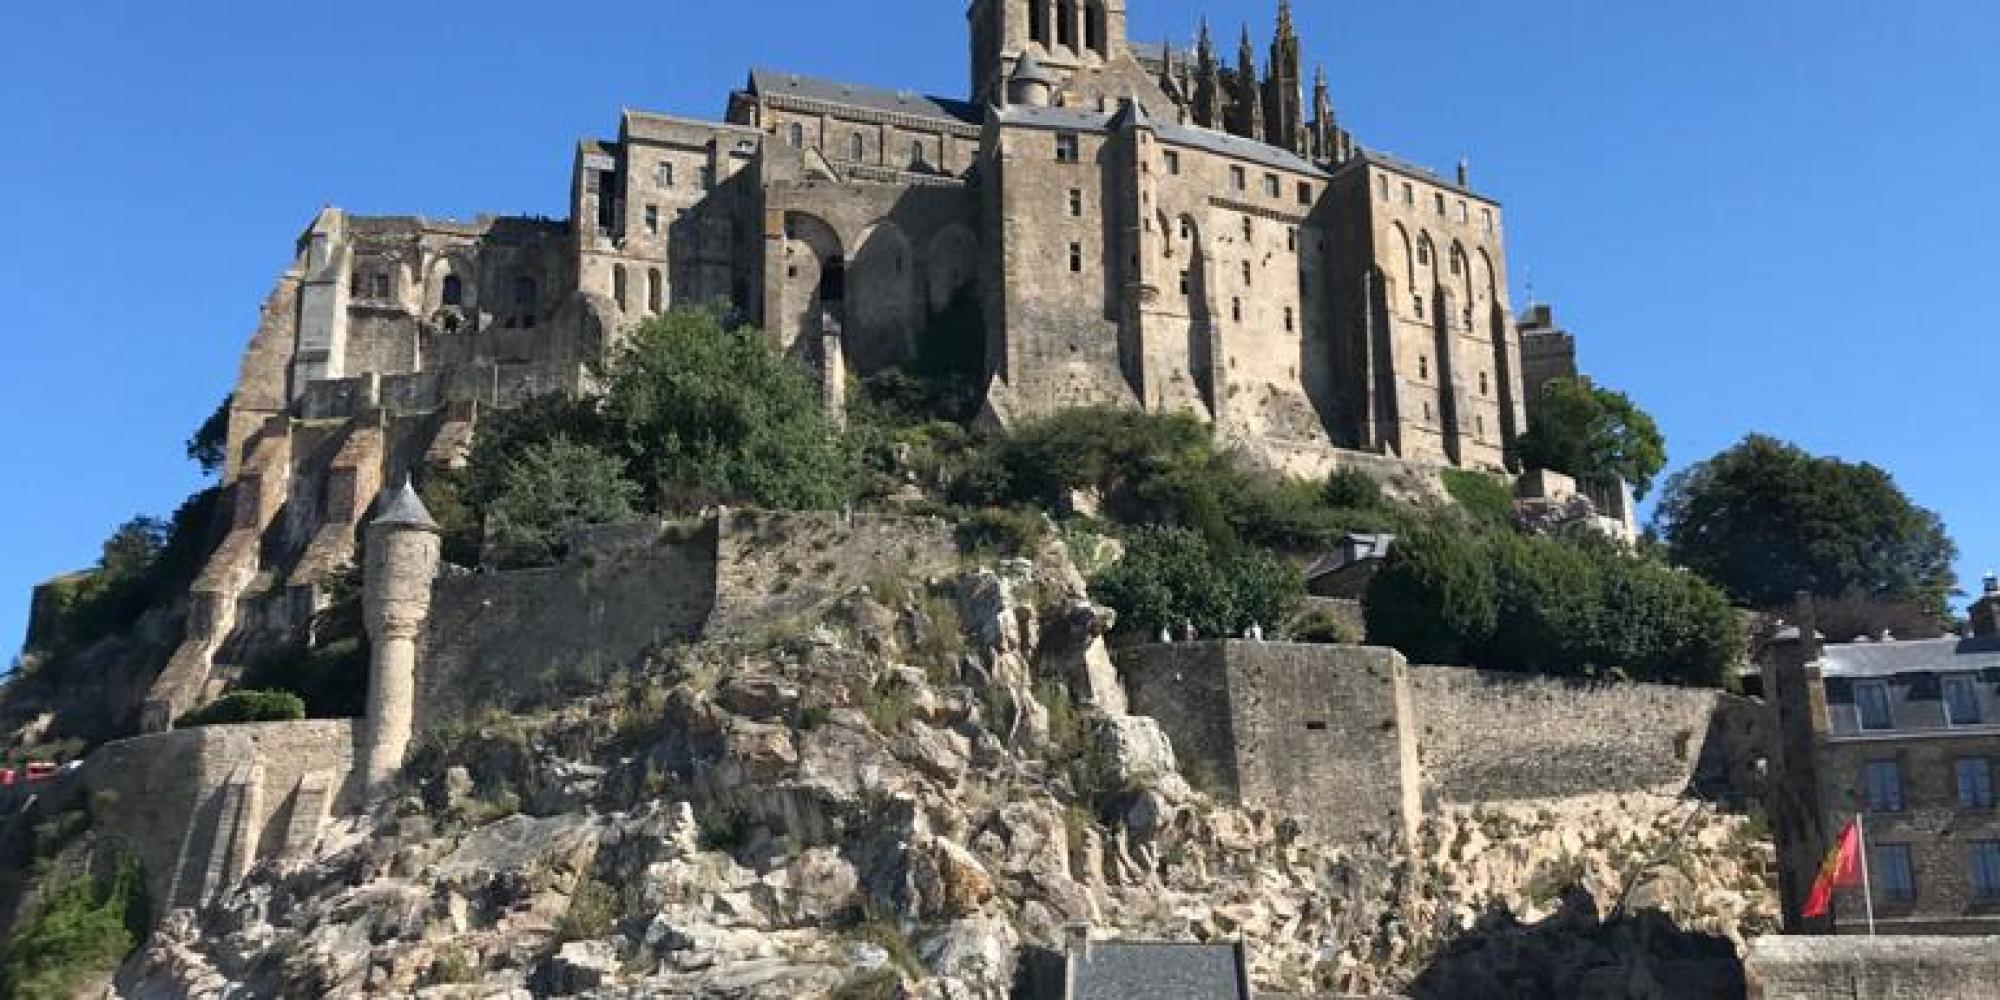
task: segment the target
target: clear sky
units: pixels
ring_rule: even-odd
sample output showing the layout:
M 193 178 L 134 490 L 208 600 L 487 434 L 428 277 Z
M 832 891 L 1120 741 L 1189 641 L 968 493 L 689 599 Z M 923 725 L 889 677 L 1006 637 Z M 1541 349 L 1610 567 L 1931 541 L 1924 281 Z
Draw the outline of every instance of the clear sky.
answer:
M 1768 0 L 1637 5 L 1587 0 L 1298 2 L 1308 60 L 1326 63 L 1343 121 L 1366 143 L 1446 170 L 1464 153 L 1477 185 L 1505 202 L 1516 303 L 1528 285 L 1580 336 L 1584 366 L 1603 383 L 1628 391 L 1662 420 L 1676 468 L 1758 430 L 1890 469 L 1917 501 L 1940 511 L 1965 552 L 1964 585 L 2000 561 L 1993 413 L 2000 404 L 2000 310 L 1989 251 L 2000 213 L 1987 173 L 2000 158 L 2000 7 L 1987 0 Z M 12 5 L 0 34 L 0 431 L 0 650 L 18 648 L 32 583 L 93 561 L 101 538 L 132 513 L 169 513 L 199 482 L 180 445 L 228 390 L 261 302 L 317 207 L 467 217 L 479 212 L 563 215 L 573 141 L 614 134 L 621 106 L 717 117 L 752 64 L 958 96 L 965 91 L 964 3 L 948 0 L 543 3 L 526 1 L 315 4 L 85 0 Z M 1277 0 L 1128 0 L 1134 38 L 1187 40 L 1205 10 L 1231 53 L 1241 22 L 1267 41 Z

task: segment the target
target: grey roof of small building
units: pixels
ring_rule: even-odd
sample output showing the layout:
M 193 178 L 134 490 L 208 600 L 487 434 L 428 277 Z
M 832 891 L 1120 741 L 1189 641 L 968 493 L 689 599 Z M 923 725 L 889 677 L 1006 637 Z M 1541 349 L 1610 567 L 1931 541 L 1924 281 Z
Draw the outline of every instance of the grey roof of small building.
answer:
M 1246 1000 L 1251 995 L 1239 964 L 1238 947 L 1232 944 L 1176 944 L 1117 942 L 1096 942 L 1090 945 L 1088 957 L 1074 955 L 1072 995 L 1076 1000 Z
M 1354 533 L 1347 536 L 1336 550 L 1322 557 L 1307 570 L 1305 578 L 1310 581 L 1365 561 L 1387 559 L 1397 537 L 1392 534 L 1370 534 Z
M 1840 644 L 1824 646 L 1821 660 L 1822 676 L 1832 678 L 1865 678 L 1917 673 L 1955 672 L 2000 669 L 2000 637 L 1968 638 L 1949 637 L 1935 640 Z
M 750 74 L 750 90 L 759 95 L 777 95 L 886 113 L 901 114 L 978 126 L 983 120 L 978 106 L 965 101 L 921 95 L 914 92 L 847 83 L 764 69 L 755 69 Z
M 1208 151 L 1259 164 L 1315 176 L 1329 176 L 1323 168 L 1290 151 L 1262 142 L 1217 131 L 1158 118 L 1146 117 L 1143 122 L 1164 142 Z M 1085 132 L 1103 132 L 1109 130 L 1118 113 L 1087 109 L 1014 105 L 999 110 L 999 121 L 1006 126 Z
M 438 530 L 438 526 L 410 481 L 406 480 L 402 486 L 391 494 L 372 523 L 374 527 L 406 527 L 434 531 Z

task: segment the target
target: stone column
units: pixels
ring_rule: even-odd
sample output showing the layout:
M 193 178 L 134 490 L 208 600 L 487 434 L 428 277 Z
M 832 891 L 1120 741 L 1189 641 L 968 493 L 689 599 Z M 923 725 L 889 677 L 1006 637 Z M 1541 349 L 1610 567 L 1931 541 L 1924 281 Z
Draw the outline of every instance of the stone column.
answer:
M 428 618 L 433 583 L 440 564 L 439 530 L 408 481 L 394 495 L 386 494 L 379 515 L 369 524 L 365 573 L 364 608 L 372 649 L 370 684 L 360 767 L 367 788 L 377 788 L 396 776 L 402 767 L 414 727 L 417 641 Z

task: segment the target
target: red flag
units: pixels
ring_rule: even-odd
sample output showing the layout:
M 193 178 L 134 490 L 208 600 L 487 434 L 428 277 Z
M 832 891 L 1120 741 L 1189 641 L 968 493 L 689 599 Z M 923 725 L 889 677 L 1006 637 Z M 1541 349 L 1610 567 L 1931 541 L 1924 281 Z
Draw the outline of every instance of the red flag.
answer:
M 1835 888 L 1857 886 L 1861 881 L 1860 854 L 1860 833 L 1855 821 L 1850 821 L 1839 836 L 1836 846 L 1824 862 L 1814 883 L 1803 911 L 1804 917 L 1819 917 L 1828 913 Z

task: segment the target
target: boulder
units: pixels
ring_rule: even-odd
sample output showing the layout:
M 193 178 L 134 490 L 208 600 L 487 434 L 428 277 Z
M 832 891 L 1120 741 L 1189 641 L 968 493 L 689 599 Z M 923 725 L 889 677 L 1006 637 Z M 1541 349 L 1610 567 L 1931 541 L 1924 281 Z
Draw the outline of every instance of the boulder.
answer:
M 1141 716 L 1110 716 L 1099 720 L 1094 735 L 1098 766 L 1097 780 L 1109 789 L 1134 789 L 1158 786 L 1167 778 L 1177 776 L 1177 767 L 1170 740 L 1156 720 Z
M 609 986 L 617 979 L 620 965 L 616 948 L 608 941 L 576 941 L 565 944 L 544 965 L 537 977 L 539 994 L 549 996 L 567 996 L 585 993 Z

